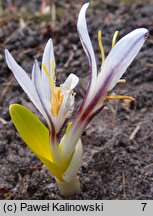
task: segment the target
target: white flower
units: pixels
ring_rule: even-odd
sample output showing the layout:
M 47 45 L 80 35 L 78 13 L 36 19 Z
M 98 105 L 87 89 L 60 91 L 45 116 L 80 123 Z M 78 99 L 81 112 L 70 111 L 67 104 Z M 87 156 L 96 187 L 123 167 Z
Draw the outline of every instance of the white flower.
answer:
M 8 50 L 5 50 L 6 61 L 8 66 L 13 73 L 18 82 L 34 104 L 37 108 L 42 114 L 46 120 L 51 130 L 58 134 L 61 129 L 66 121 L 71 115 L 74 105 L 74 94 L 73 90 L 78 83 L 79 79 L 76 75 L 70 74 L 67 79 L 60 87 L 56 87 L 55 78 L 55 61 L 52 41 L 51 38 L 47 43 L 44 52 L 42 62 L 42 68 L 40 71 L 39 65 L 37 61 L 35 61 L 32 72 L 32 79 L 30 79 L 26 72 L 18 65 L 11 55 Z
M 118 41 L 109 54 L 106 59 L 103 59 L 103 63 L 101 66 L 100 71 L 97 75 L 97 67 L 96 60 L 94 52 L 87 28 L 86 19 L 85 17 L 86 11 L 89 5 L 89 3 L 85 3 L 87 4 L 84 4 L 79 14 L 77 27 L 80 38 L 82 44 L 89 61 L 90 71 L 90 81 L 88 91 L 88 95 L 85 99 L 84 103 L 84 107 L 85 107 L 90 103 L 93 98 L 95 99 L 96 95 L 100 97 L 99 98 L 103 96 L 106 92 L 110 91 L 114 87 L 121 77 L 138 53 L 142 46 L 145 40 L 146 35 L 148 34 L 148 30 L 144 28 L 140 28 L 133 31 L 128 34 Z
M 26 73 L 15 61 L 7 49 L 5 53 L 8 66 L 12 71 L 18 82 L 34 104 L 42 114 L 48 123 L 49 131 L 38 120 L 31 112 L 19 105 L 11 106 L 10 111 L 12 119 L 18 131 L 31 149 L 46 166 L 56 177 L 61 190 L 66 195 L 76 192 L 78 192 L 80 187 L 76 177 L 79 168 L 81 163 L 83 150 L 80 138 L 84 130 L 93 117 L 102 110 L 107 100 L 118 99 L 126 99 L 133 100 L 132 97 L 117 95 L 118 96 L 111 95 L 111 91 L 118 82 L 122 82 L 121 77 L 136 56 L 143 44 L 148 33 L 148 30 L 143 28 L 137 29 L 128 34 L 116 43 L 116 39 L 118 32 L 115 33 L 112 41 L 112 49 L 106 59 L 101 37 L 101 31 L 98 32 L 98 40 L 102 58 L 102 65 L 98 71 L 97 67 L 95 55 L 89 35 L 85 16 L 89 3 L 84 3 L 79 14 L 77 28 L 82 45 L 89 61 L 90 73 L 90 79 L 86 94 L 81 105 L 72 122 L 69 122 L 64 135 L 60 141 L 58 140 L 60 136 L 59 135 L 68 118 L 70 117 L 74 107 L 74 98 L 75 94 L 73 90 L 78 83 L 79 79 L 74 74 L 70 74 L 66 81 L 59 87 L 56 87 L 55 78 L 55 63 L 52 39 L 49 40 L 45 48 L 42 61 L 42 69 L 40 70 L 38 62 L 35 61 L 32 72 L 32 80 Z M 44 129 L 44 133 L 39 133 Z M 34 139 L 30 139 L 29 135 Z M 40 146 L 43 142 L 44 146 Z M 25 121 L 24 115 L 25 116 L 27 121 Z
M 108 96 L 109 93 L 114 87 L 118 82 L 126 70 L 138 53 L 142 46 L 148 34 L 148 30 L 144 28 L 140 28 L 133 31 L 128 34 L 121 39 L 116 43 L 117 31 L 114 35 L 112 43 L 112 49 L 105 60 L 105 56 L 103 46 L 101 41 L 101 32 L 98 33 L 99 39 L 98 38 L 102 57 L 102 64 L 100 70 L 97 70 L 96 60 L 92 44 L 89 35 L 87 27 L 86 18 L 86 11 L 90 3 L 85 3 L 82 7 L 79 14 L 78 19 L 77 27 L 80 39 L 85 52 L 88 58 L 90 70 L 90 80 L 86 95 L 73 122 L 68 134 L 63 140 L 62 145 L 63 153 L 63 157 L 70 157 L 78 140 L 82 133 L 85 128 L 90 121 L 97 113 L 103 109 L 104 105 L 104 101 L 108 99 L 133 99 L 132 97 L 124 96 L 118 96 L 114 97 L 112 96 Z M 71 141 L 73 138 L 73 142 Z

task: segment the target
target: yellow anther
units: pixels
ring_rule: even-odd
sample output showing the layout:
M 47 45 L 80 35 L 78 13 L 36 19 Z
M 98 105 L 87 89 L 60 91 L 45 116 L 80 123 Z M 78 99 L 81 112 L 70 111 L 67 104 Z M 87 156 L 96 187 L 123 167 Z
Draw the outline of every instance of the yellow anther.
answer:
M 50 77 L 48 76 L 50 76 L 46 66 L 43 64 L 42 65 L 43 71 L 44 71 L 48 79 L 50 80 Z
M 52 80 L 50 74 L 48 71 L 47 67 L 45 66 L 47 65 L 42 64 L 43 71 L 44 71 L 48 79 L 50 86 L 51 90 L 53 87 L 53 85 Z
M 55 80 L 55 74 L 54 61 L 52 57 L 50 61 L 51 75 L 51 84 L 53 89 L 55 85 L 54 78 Z
M 50 88 L 53 95 L 54 93 L 54 76 L 53 75 L 49 75 L 51 74 L 49 73 L 47 67 L 43 64 L 42 63 L 42 67 L 48 79 L 50 86 Z M 54 70 L 53 69 L 52 74 L 54 74 Z
M 52 95 L 51 102 L 51 112 L 53 116 L 57 116 L 58 113 L 61 106 L 62 101 L 63 99 L 63 95 L 61 93 L 60 88 L 56 88 L 55 86 L 54 77 L 55 77 L 54 62 L 52 58 L 50 62 L 51 73 L 51 75 L 48 71 L 47 67 L 43 64 L 42 66 L 43 70 L 45 73 L 48 79 L 50 85 L 51 95 Z
M 58 113 L 61 106 L 62 101 L 63 99 L 63 95 L 61 95 L 60 88 L 56 88 L 55 90 L 54 88 L 54 94 L 52 95 L 51 104 L 52 106 L 51 111 L 53 116 L 57 116 Z
M 105 59 L 105 53 L 102 41 L 102 32 L 100 31 L 98 31 L 98 42 L 101 53 L 101 58 L 102 60 L 101 65 L 104 63 Z
M 66 133 L 67 135 L 72 125 L 72 121 L 71 123 L 70 121 L 66 129 Z
M 116 31 L 114 34 L 112 41 L 112 48 L 115 46 L 117 37 L 118 37 L 119 31 Z
M 126 79 L 121 79 L 116 83 L 121 84 L 122 84 L 126 83 Z
M 70 92 L 71 92 L 71 93 L 74 97 L 76 94 L 73 90 L 68 87 L 65 88 Z
M 134 101 L 135 99 L 135 98 L 128 96 L 116 95 L 112 96 L 114 95 L 108 95 L 110 96 L 106 96 L 106 100 L 129 100 Z

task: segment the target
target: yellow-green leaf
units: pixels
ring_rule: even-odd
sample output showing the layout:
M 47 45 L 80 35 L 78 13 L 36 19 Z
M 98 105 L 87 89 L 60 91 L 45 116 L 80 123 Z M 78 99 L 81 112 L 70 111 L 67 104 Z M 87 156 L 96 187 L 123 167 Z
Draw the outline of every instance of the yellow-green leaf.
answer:
M 41 121 L 29 110 L 25 107 L 21 105 L 17 104 L 12 104 L 9 109 L 12 120 L 18 132 L 24 141 L 35 155 L 39 158 L 46 167 L 59 181 L 63 181 L 62 178 L 64 171 L 63 169 L 53 162 L 50 151 L 49 132 L 49 131 Z
M 17 104 L 14 104 L 10 105 L 10 114 L 13 122 L 17 130 L 24 141 L 35 154 L 40 156 L 44 157 L 44 158 L 52 161 L 51 155 L 50 152 L 49 133 L 48 129 L 45 126 L 32 112 L 25 107 L 21 105 Z

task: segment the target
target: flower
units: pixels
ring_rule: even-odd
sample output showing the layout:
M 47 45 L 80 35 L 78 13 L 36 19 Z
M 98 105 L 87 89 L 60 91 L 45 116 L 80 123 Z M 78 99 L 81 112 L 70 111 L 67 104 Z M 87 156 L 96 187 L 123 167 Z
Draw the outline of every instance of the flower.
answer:
M 78 84 L 79 79 L 75 74 L 70 74 L 64 83 L 59 86 L 61 87 L 56 87 L 55 76 L 55 60 L 54 56 L 52 40 L 50 38 L 46 45 L 43 56 L 42 63 L 42 69 L 40 70 L 37 60 L 36 59 L 33 66 L 32 75 L 31 79 L 23 69 L 19 66 L 11 55 L 8 50 L 5 50 L 5 55 L 7 64 L 10 69 L 13 73 L 18 82 L 29 97 L 33 103 L 45 118 L 48 125 L 48 130 L 32 112 L 23 106 L 16 104 L 10 105 L 10 114 L 13 122 L 22 138 L 32 151 L 42 162 L 50 171 L 55 177 L 61 190 L 63 190 L 65 185 L 70 182 L 74 185 L 74 190 L 78 190 L 79 185 L 76 179 L 76 175 L 80 166 L 82 157 L 82 144 L 80 139 L 79 139 L 71 158 L 67 160 L 61 157 L 61 153 L 62 149 L 58 137 L 63 127 L 72 114 L 74 106 L 74 100 L 75 94 L 73 90 Z M 66 134 L 69 130 L 71 123 L 69 123 L 65 133 Z M 68 194 L 68 190 L 63 193 Z
M 62 153 L 64 158 L 68 158 L 72 153 L 75 146 L 79 138 L 88 124 L 94 116 L 102 110 L 106 101 L 113 99 L 125 99 L 134 100 L 134 98 L 126 96 L 115 96 L 109 95 L 111 91 L 118 82 L 122 82 L 124 80 L 120 80 L 121 77 L 125 72 L 128 67 L 136 56 L 143 45 L 145 40 L 148 35 L 148 30 L 144 28 L 140 28 L 133 31 L 128 34 L 121 39 L 116 43 L 116 39 L 118 32 L 115 33 L 112 42 L 112 48 L 109 54 L 106 59 L 103 46 L 101 39 L 101 32 L 98 32 L 98 40 L 102 58 L 102 64 L 100 68 L 99 73 L 97 67 L 96 60 L 93 48 L 89 35 L 87 27 L 86 18 L 86 11 L 90 3 L 85 3 L 82 7 L 78 17 L 77 30 L 84 50 L 87 56 L 89 64 L 90 72 L 90 79 L 89 84 L 86 95 L 81 105 L 69 131 L 62 143 Z M 73 144 L 71 141 L 73 137 Z
M 52 173 L 56 177 L 60 190 L 66 195 L 68 195 L 79 191 L 80 187 L 76 177 L 78 170 L 80 166 L 83 152 L 82 145 L 80 138 L 84 130 L 93 117 L 102 110 L 108 100 L 117 99 L 123 99 L 134 100 L 134 98 L 127 96 L 115 95 L 117 96 L 111 95 L 111 91 L 117 83 L 123 82 L 126 80 L 119 80 L 138 53 L 142 46 L 148 34 L 148 30 L 144 28 L 136 29 L 125 36 L 116 43 L 118 32 L 115 32 L 112 42 L 112 48 L 105 60 L 105 54 L 102 42 L 101 31 L 98 32 L 98 41 L 102 59 L 102 63 L 99 71 L 97 68 L 96 60 L 92 44 L 89 35 L 85 16 L 89 3 L 85 3 L 82 7 L 78 17 L 77 29 L 83 47 L 88 59 L 90 71 L 90 79 L 86 95 L 72 122 L 69 122 L 64 135 L 59 142 L 59 136 L 63 127 L 71 115 L 74 107 L 74 94 L 73 89 L 77 86 L 79 79 L 76 75 L 70 74 L 66 81 L 59 87 L 56 87 L 55 78 L 55 63 L 52 40 L 49 40 L 45 48 L 42 61 L 42 69 L 40 70 L 38 62 L 35 61 L 32 72 L 32 80 L 26 73 L 15 61 L 7 49 L 5 52 L 6 61 L 20 85 L 40 112 L 41 112 L 48 124 L 48 130 L 39 120 L 39 119 L 26 108 L 20 105 L 15 104 L 10 106 L 10 112 L 12 120 L 23 140 Z
M 70 74 L 64 83 L 60 87 L 56 87 L 55 78 L 55 61 L 52 41 L 50 38 L 46 45 L 43 56 L 42 63 L 42 69 L 40 70 L 37 60 L 36 59 L 33 66 L 32 75 L 32 79 L 30 79 L 26 72 L 18 65 L 11 55 L 8 50 L 5 50 L 5 55 L 7 64 L 10 69 L 13 73 L 18 82 L 29 97 L 33 103 L 45 118 L 48 124 L 50 131 L 50 137 L 53 151 L 57 153 L 56 160 L 58 156 L 59 158 L 59 153 L 57 148 L 58 144 L 57 137 L 58 134 L 65 124 L 67 120 L 71 115 L 73 111 L 74 105 L 74 95 L 73 89 L 77 86 L 79 79 L 76 75 Z
M 35 61 L 32 72 L 32 80 L 26 73 L 15 61 L 11 55 L 8 50 L 5 50 L 6 61 L 8 66 L 23 89 L 37 108 L 42 114 L 48 123 L 49 127 L 53 127 L 57 134 L 62 127 L 66 119 L 70 117 L 74 107 L 74 96 L 73 89 L 77 86 L 79 79 L 76 75 L 70 74 L 67 79 L 60 87 L 56 87 L 55 76 L 55 61 L 52 41 L 50 38 L 46 45 L 43 56 L 42 63 L 42 69 L 40 70 L 37 60 Z

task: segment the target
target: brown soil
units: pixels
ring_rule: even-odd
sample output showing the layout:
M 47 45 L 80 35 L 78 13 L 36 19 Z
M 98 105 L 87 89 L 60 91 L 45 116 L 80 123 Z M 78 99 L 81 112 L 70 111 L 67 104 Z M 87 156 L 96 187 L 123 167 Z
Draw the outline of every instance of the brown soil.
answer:
M 37 158 L 31 152 L 23 142 L 16 131 L 11 121 L 8 110 L 9 105 L 13 103 L 23 104 L 37 114 L 42 121 L 43 119 L 33 106 L 14 78 L 12 74 L 7 67 L 4 58 L 4 48 L 7 48 L 12 54 L 20 65 L 30 74 L 33 62 L 36 57 L 41 62 L 42 53 L 46 42 L 51 36 L 54 42 L 57 67 L 57 83 L 62 83 L 69 73 L 74 73 L 80 77 L 80 83 L 77 89 L 76 110 L 85 92 L 84 91 L 89 78 L 88 65 L 87 60 L 83 52 L 76 30 L 77 15 L 80 7 L 80 1 L 73 1 L 71 4 L 68 0 L 66 4 L 56 6 L 59 12 L 55 27 L 53 27 L 49 16 L 42 17 L 37 14 L 32 17 L 23 16 L 27 25 L 23 30 L 19 29 L 19 15 L 7 15 L 0 17 L 0 93 L 0 199 L 63 199 L 58 190 L 53 176 L 49 173 Z M 100 113 L 89 125 L 83 134 L 82 139 L 84 146 L 84 153 L 82 166 L 78 174 L 81 184 L 81 193 L 69 199 L 153 199 L 153 37 L 150 35 L 143 48 L 124 76 L 127 80 L 126 84 L 121 84 L 116 87 L 113 92 L 132 96 L 136 98 L 136 102 L 128 103 L 122 101 L 109 103 L 109 108 Z M 153 34 L 153 4 L 118 5 L 102 4 L 95 3 L 88 11 L 88 25 L 97 56 L 100 60 L 100 54 L 97 43 L 97 36 L 96 32 L 100 29 L 104 32 L 104 44 L 107 54 L 111 47 L 111 39 L 113 34 L 116 30 L 120 31 L 120 37 L 132 30 L 139 27 L 145 27 L 149 29 L 151 34 Z M 134 136 L 132 132 L 136 132 Z

